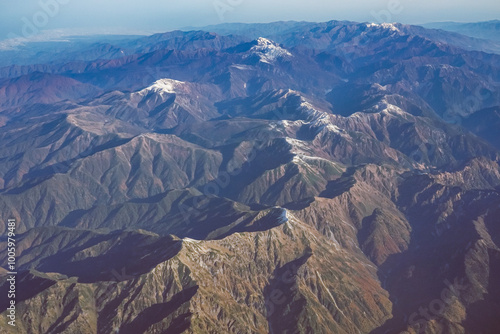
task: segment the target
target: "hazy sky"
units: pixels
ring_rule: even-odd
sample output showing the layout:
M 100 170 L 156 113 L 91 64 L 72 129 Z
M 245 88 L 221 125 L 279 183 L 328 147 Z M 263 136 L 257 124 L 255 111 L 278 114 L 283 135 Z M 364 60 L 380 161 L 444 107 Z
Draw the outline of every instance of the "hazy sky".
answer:
M 326 0 L 158 0 L 26 0 L 19 1 L 0 0 L 0 40 L 15 36 L 35 37 L 47 30 L 70 31 L 81 33 L 103 32 L 148 33 L 171 30 L 188 26 L 199 26 L 229 22 L 267 22 L 281 20 L 301 20 L 312 21 L 345 20 L 379 22 L 383 21 L 409 23 L 422 23 L 440 21 L 458 21 L 467 22 L 500 19 L 500 0 L 366 0 L 348 1 Z

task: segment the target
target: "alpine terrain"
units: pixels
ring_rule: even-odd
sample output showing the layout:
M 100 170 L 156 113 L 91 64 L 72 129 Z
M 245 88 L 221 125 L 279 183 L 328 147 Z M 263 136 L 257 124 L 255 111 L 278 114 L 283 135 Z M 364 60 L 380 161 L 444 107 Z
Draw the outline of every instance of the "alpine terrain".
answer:
M 33 43 L 0 53 L 0 268 L 0 333 L 140 334 L 211 333 L 357 333 L 453 333 L 500 334 L 500 43 L 479 32 L 480 24 L 447 31 L 408 25 L 333 21 L 324 23 L 280 22 L 265 24 L 223 24 L 198 30 L 63 43 Z M 16 221 L 16 328 L 9 325 L 8 235 L 10 218 Z M 467 28 L 476 34 L 459 34 Z

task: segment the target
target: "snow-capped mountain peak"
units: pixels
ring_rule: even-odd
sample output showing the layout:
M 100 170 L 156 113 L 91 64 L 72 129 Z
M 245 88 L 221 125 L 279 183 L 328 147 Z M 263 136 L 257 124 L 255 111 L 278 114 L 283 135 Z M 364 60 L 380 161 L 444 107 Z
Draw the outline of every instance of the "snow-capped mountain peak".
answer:
M 138 94 L 142 95 L 146 95 L 151 92 L 163 94 L 162 93 L 172 94 L 176 93 L 176 88 L 177 88 L 184 84 L 184 82 L 166 78 L 162 79 L 160 79 L 153 83 L 152 85 L 145 88 L 138 92 Z
M 400 32 L 400 31 L 394 23 L 383 23 L 379 24 L 375 23 L 370 23 L 366 25 L 368 26 L 366 27 L 379 27 L 385 29 L 387 29 L 394 32 Z
M 257 44 L 249 50 L 254 54 L 258 54 L 261 62 L 270 63 L 274 61 L 278 58 L 290 57 L 293 55 L 288 51 L 281 47 L 276 43 L 268 39 L 261 37 L 257 38 Z

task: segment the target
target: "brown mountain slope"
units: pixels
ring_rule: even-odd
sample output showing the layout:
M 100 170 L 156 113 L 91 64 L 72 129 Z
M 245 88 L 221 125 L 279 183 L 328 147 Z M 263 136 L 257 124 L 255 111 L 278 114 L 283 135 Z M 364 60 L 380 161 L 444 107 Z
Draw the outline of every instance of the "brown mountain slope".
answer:
M 90 232 L 75 232 L 72 242 L 61 248 L 74 258 L 51 255 L 60 259 L 52 264 L 51 271 L 66 267 L 64 262 L 69 260 L 81 272 L 73 271 L 74 278 L 65 278 L 58 274 L 42 274 L 36 271 L 26 272 L 20 275 L 19 286 L 25 294 L 18 303 L 24 330 L 34 333 L 58 330 L 63 332 L 84 333 L 106 333 L 115 330 L 126 333 L 155 332 L 182 333 L 229 333 L 233 332 L 264 333 L 279 329 L 283 324 L 283 316 L 295 322 L 298 332 L 307 333 L 309 328 L 316 328 L 318 332 L 327 332 L 325 328 L 337 328 L 338 332 L 368 331 L 383 322 L 390 313 L 390 303 L 375 276 L 375 271 L 363 258 L 353 257 L 342 251 L 336 251 L 331 242 L 288 214 L 288 220 L 281 225 L 266 231 L 249 233 L 237 233 L 217 241 L 203 241 L 170 239 L 172 253 L 165 255 L 155 252 L 144 259 L 144 254 L 160 240 L 158 236 L 134 233 L 118 234 L 111 238 Z M 113 268 L 107 267 L 104 274 L 110 279 L 98 279 L 85 283 L 85 267 L 90 268 L 117 254 L 124 254 L 119 248 L 128 244 L 132 237 L 136 241 L 124 268 L 118 263 Z M 36 246 L 32 243 L 47 235 L 41 230 L 24 240 L 32 244 L 26 255 L 43 247 L 43 241 Z M 137 266 L 143 268 L 150 260 L 158 262 L 145 273 L 137 273 Z M 54 296 L 60 296 L 62 303 L 55 304 Z M 46 312 L 42 320 L 39 311 L 40 307 Z M 53 239 L 54 229 L 47 237 Z M 36 321 L 25 322 L 29 318 Z

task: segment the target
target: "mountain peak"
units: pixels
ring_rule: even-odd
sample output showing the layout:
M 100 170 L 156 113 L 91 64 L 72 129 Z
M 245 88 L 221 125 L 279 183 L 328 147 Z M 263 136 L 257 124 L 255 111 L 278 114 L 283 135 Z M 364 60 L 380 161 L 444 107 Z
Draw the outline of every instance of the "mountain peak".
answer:
M 146 95 L 151 92 L 158 93 L 163 93 L 172 94 L 176 93 L 176 90 L 174 90 L 184 84 L 184 82 L 175 80 L 173 79 L 163 78 L 165 79 L 160 79 L 156 81 L 151 85 L 145 88 L 138 92 L 138 93 L 142 95 Z
M 253 53 L 259 55 L 261 62 L 267 63 L 271 63 L 277 59 L 282 58 L 291 57 L 292 55 L 290 52 L 280 46 L 275 42 L 263 37 L 259 37 L 256 41 L 256 45 L 255 45 L 249 50 Z
M 377 27 L 393 31 L 394 32 L 400 32 L 400 31 L 396 25 L 395 23 L 383 23 L 379 24 L 375 23 L 370 23 L 366 25 L 368 26 L 366 27 Z

